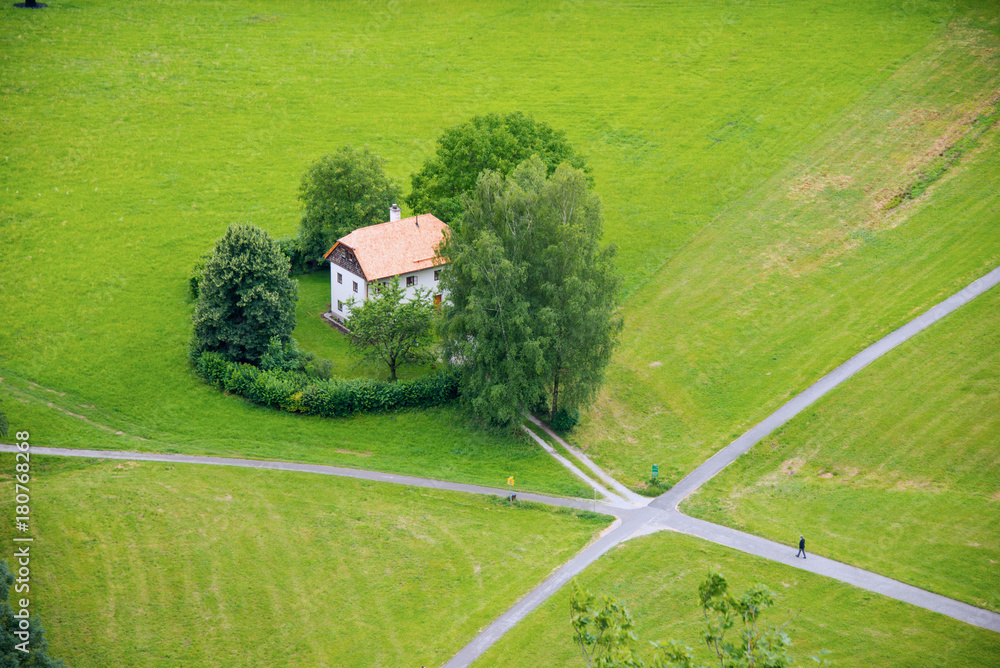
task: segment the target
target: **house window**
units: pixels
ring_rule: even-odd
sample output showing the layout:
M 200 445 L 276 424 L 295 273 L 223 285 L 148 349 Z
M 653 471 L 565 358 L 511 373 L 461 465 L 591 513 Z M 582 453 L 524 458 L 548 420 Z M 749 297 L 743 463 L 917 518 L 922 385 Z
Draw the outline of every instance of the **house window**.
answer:
M 417 283 L 417 277 L 415 276 L 410 276 L 406 277 L 406 286 L 409 287 L 415 286 Z
M 356 294 L 359 290 L 359 287 L 357 281 L 353 282 L 353 290 Z
M 343 311 L 343 305 L 341 301 L 339 299 L 337 302 L 337 307 L 338 311 Z
M 337 275 L 337 280 L 338 284 L 342 284 L 342 274 L 338 272 Z
M 439 281 L 441 271 L 439 270 L 435 270 L 433 276 L 433 280 L 435 281 Z

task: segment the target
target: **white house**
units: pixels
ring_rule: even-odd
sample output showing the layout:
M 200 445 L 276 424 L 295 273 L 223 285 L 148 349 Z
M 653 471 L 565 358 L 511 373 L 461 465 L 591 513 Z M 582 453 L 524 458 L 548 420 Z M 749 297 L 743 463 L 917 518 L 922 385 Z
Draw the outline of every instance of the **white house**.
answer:
M 341 238 L 324 256 L 330 262 L 331 278 L 331 314 L 341 320 L 349 316 L 348 300 L 353 298 L 357 304 L 369 298 L 372 283 L 385 282 L 396 276 L 410 299 L 419 287 L 430 292 L 436 305 L 441 303 L 443 293 L 439 286 L 441 272 L 447 261 L 437 256 L 437 249 L 449 227 L 431 214 L 424 214 L 400 220 L 400 209 L 393 204 L 388 222 L 358 229 Z

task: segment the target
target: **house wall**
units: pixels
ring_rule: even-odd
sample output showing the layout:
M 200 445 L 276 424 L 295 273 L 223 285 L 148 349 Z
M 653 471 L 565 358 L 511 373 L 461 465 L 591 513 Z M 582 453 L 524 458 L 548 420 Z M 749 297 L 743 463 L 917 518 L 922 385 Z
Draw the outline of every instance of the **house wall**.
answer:
M 369 294 L 369 285 L 364 279 L 339 265 L 330 262 L 331 272 L 331 312 L 334 316 L 343 319 L 349 316 L 350 310 L 346 303 L 352 296 L 358 304 L 366 300 Z M 422 288 L 430 292 L 432 300 L 435 295 L 442 295 L 442 299 L 446 299 L 447 295 L 441 290 L 440 281 L 434 281 L 434 271 L 440 271 L 444 267 L 436 267 L 400 275 L 398 280 L 404 291 L 404 299 L 409 300 L 415 296 L 417 289 Z M 417 280 L 415 285 L 407 287 L 406 282 L 407 277 L 413 277 Z M 358 293 L 353 292 L 353 282 L 358 283 Z M 338 272 L 342 278 L 342 282 L 338 283 L 337 278 Z M 338 311 L 338 300 L 341 304 L 342 308 Z M 381 279 L 386 282 L 392 279 Z
M 367 283 L 364 278 L 336 264 L 331 262 L 330 266 L 331 296 L 331 313 L 335 316 L 342 319 L 348 317 L 350 310 L 346 302 L 353 297 L 358 304 L 362 303 L 367 297 Z M 358 284 L 358 293 L 353 292 L 354 282 Z M 338 272 L 341 276 L 342 281 L 338 283 Z M 338 310 L 338 301 L 342 306 Z
M 434 272 L 442 269 L 442 267 L 436 267 L 401 275 L 399 276 L 400 286 L 404 288 L 407 299 L 412 299 L 416 293 L 418 288 L 422 288 L 430 292 L 432 297 L 441 293 L 440 281 L 434 281 Z M 406 278 L 411 276 L 416 278 L 416 285 L 411 287 L 406 287 Z

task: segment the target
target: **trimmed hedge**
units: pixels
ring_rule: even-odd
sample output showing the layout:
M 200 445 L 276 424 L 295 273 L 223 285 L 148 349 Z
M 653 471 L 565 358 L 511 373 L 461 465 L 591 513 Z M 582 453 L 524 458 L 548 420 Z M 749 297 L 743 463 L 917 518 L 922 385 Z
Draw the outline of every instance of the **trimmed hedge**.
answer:
M 194 360 L 198 374 L 215 386 L 257 404 L 286 411 L 330 417 L 344 417 L 360 412 L 379 412 L 407 408 L 423 408 L 442 405 L 452 402 L 458 397 L 458 380 L 454 374 L 441 373 L 411 381 L 394 383 L 371 380 L 316 380 L 297 372 L 274 370 L 264 371 L 250 364 L 230 362 L 217 352 L 203 352 Z

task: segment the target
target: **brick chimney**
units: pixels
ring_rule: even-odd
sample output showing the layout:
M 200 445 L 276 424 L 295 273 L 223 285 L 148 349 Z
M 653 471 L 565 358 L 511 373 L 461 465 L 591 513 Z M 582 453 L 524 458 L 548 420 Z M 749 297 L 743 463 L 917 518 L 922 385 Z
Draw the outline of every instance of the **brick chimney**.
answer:
M 400 220 L 401 210 L 395 202 L 390 209 L 390 217 L 389 222 L 394 222 Z

